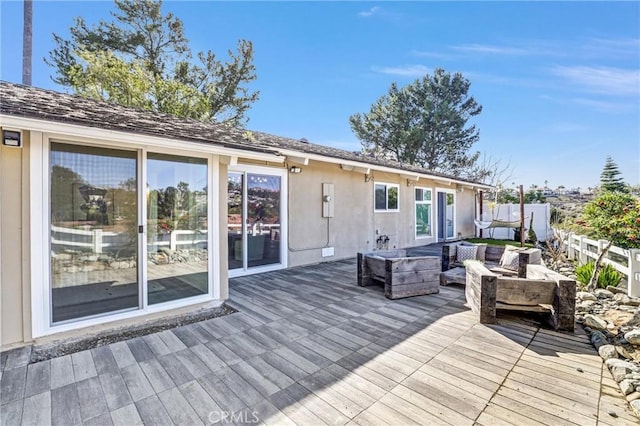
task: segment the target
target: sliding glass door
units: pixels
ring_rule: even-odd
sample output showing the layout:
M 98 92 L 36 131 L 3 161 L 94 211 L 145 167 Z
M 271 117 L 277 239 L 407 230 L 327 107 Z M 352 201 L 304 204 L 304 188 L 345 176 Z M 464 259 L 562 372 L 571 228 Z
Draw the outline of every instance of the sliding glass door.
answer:
M 438 219 L 437 217 L 438 241 L 445 241 L 455 238 L 455 196 L 453 191 L 447 190 L 437 190 L 437 211 Z
M 282 226 L 283 210 L 283 175 L 269 172 L 237 171 L 231 171 L 228 175 L 228 243 L 229 269 L 240 271 L 283 264 L 283 230 Z
M 50 226 L 50 302 L 52 324 L 132 310 L 144 309 L 148 306 L 209 294 L 209 197 L 208 192 L 209 168 L 208 159 L 140 151 L 115 149 L 52 142 L 50 146 L 49 168 Z
M 137 152 L 52 143 L 50 154 L 50 224 L 51 304 L 52 322 L 59 322 L 116 311 L 136 309 L 140 306 L 138 275 L 138 197 Z
M 208 293 L 208 281 L 207 164 L 206 159 L 195 158 L 153 153 L 148 153 L 147 160 L 147 285 L 148 304 L 154 304 Z

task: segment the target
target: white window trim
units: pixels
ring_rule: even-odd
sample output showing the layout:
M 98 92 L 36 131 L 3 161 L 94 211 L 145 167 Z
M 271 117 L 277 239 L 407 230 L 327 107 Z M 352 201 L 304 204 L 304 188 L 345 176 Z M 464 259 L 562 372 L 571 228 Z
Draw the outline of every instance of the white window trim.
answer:
M 414 213 L 415 235 L 415 239 L 430 239 L 434 238 L 434 205 L 433 201 L 434 197 L 434 193 L 432 188 L 422 187 L 415 187 L 414 192 Z M 418 204 L 431 206 L 430 213 L 430 218 L 429 235 L 418 235 L 417 217 L 416 206 Z M 419 189 L 424 191 L 424 193 L 428 191 L 431 195 L 431 199 L 428 201 L 419 201 L 415 199 L 415 189 Z
M 373 187 L 373 205 L 375 213 L 388 213 L 386 212 L 392 213 L 400 211 L 400 185 L 396 183 L 392 183 L 382 182 L 375 181 Z M 386 198 L 385 203 L 387 208 L 383 209 L 376 209 L 376 197 L 375 199 L 376 192 L 376 185 L 384 185 L 386 188 Z M 388 198 L 389 188 L 394 186 L 397 190 L 398 198 L 397 203 L 398 207 L 395 209 L 389 209 L 388 204 L 389 199 Z
M 221 266 L 219 237 L 219 209 L 213 207 L 218 205 L 220 194 L 218 183 L 219 167 L 219 156 L 208 153 L 201 153 L 162 146 L 119 143 L 91 140 L 91 145 L 104 148 L 127 149 L 138 152 L 140 188 L 144 188 L 146 184 L 146 153 L 150 151 L 177 155 L 194 156 L 207 159 L 208 166 L 207 170 L 209 187 L 208 218 L 209 228 L 208 243 L 210 248 L 208 281 L 209 289 L 208 294 L 151 305 L 146 305 L 146 281 L 142 285 L 141 297 L 144 304 L 138 309 L 100 315 L 52 324 L 51 319 L 50 232 L 49 165 L 50 142 L 88 145 L 87 140 L 80 137 L 56 135 L 32 131 L 30 145 L 30 187 L 31 201 L 30 205 L 31 257 L 31 297 L 32 339 L 44 336 L 125 319 L 140 317 L 150 314 L 207 302 L 222 306 L 220 274 Z M 139 225 L 144 225 L 144 234 L 140 241 L 140 246 L 146 246 L 146 200 L 140 203 L 139 214 Z M 143 279 L 146 268 L 139 268 L 139 279 Z M 146 248 L 139 252 L 139 258 L 146 259 Z M 141 193 L 138 200 L 142 199 L 145 195 Z
M 288 267 L 288 249 L 287 245 L 288 237 L 288 174 L 286 169 L 267 167 L 239 165 L 228 168 L 227 173 L 248 173 L 263 174 L 277 176 L 281 177 L 281 209 L 280 222 L 281 228 L 280 232 L 281 244 L 280 248 L 281 256 L 281 262 L 276 264 L 260 266 L 249 268 L 239 268 L 227 271 L 229 278 L 251 275 L 266 272 L 284 269 Z M 247 212 L 247 197 L 243 195 L 243 212 Z M 219 231 L 226 233 L 226 229 Z M 247 183 L 242 183 L 245 187 Z

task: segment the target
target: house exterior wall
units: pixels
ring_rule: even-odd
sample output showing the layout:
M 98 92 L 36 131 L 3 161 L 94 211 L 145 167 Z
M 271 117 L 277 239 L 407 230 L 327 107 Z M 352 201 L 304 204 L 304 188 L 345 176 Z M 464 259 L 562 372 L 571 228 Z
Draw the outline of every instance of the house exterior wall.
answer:
M 266 156 L 264 161 L 250 157 L 217 154 L 213 146 L 191 144 L 161 139 L 148 141 L 139 136 L 107 133 L 87 128 L 70 129 L 68 134 L 57 127 L 49 134 L 46 127 L 32 130 L 25 126 L 22 130 L 23 149 L 0 147 L 0 347 L 5 348 L 49 334 L 83 330 L 113 320 L 135 322 L 174 309 L 141 311 L 83 324 L 49 328 L 48 324 L 49 260 L 49 192 L 48 148 L 51 140 L 90 144 L 108 148 L 168 151 L 175 149 L 181 155 L 207 156 L 212 174 L 209 201 L 212 210 L 210 258 L 214 258 L 210 271 L 215 277 L 209 301 L 220 302 L 229 298 L 228 278 L 227 197 L 228 174 L 234 167 L 251 166 L 286 172 L 282 195 L 286 197 L 285 240 L 284 265 L 290 267 L 353 257 L 357 252 L 378 250 L 376 240 L 381 236 L 389 236 L 388 248 L 419 246 L 437 241 L 437 191 L 443 189 L 455 193 L 456 235 L 464 237 L 474 235 L 475 193 L 471 188 L 459 190 L 456 184 L 421 177 L 418 181 L 400 172 L 371 170 L 366 174 L 361 170 L 344 170 L 340 163 L 312 159 L 300 166 L 302 173 L 289 173 L 290 164 L 277 162 L 276 156 Z M 431 237 L 416 238 L 415 190 L 418 186 L 431 191 Z M 397 211 L 375 211 L 374 204 L 376 182 L 397 185 L 399 200 Z M 332 184 L 331 217 L 323 217 L 323 184 Z M 333 248 L 333 254 L 324 257 L 322 248 Z M 192 302 L 188 302 L 174 308 L 179 310 Z M 192 303 L 204 303 L 200 298 Z
M 0 346 L 5 347 L 23 342 L 30 339 L 30 291 L 28 267 L 29 262 L 28 213 L 29 206 L 28 187 L 29 132 L 23 132 L 23 148 L 11 148 L 0 145 Z
M 438 186 L 435 181 L 424 179 L 407 183 L 407 178 L 399 173 L 389 173 L 373 172 L 373 177 L 367 182 L 363 173 L 342 170 L 338 164 L 310 161 L 307 166 L 301 166 L 302 173 L 289 175 L 289 267 L 324 261 L 353 257 L 358 251 L 372 251 L 377 249 L 376 239 L 384 234 L 389 237 L 388 248 L 409 247 L 429 244 L 437 241 L 436 234 L 435 190 Z M 433 190 L 432 209 L 432 237 L 416 238 L 415 219 L 415 186 Z M 456 197 L 457 229 L 465 236 L 474 234 L 473 215 L 475 207 L 474 191 L 468 189 Z M 374 188 L 376 182 L 399 185 L 399 211 L 380 212 L 374 210 Z M 334 184 L 334 216 L 329 219 L 322 217 L 322 183 Z M 334 256 L 322 257 L 322 247 L 334 247 Z
M 49 154 L 44 149 L 52 141 L 83 141 L 85 137 L 58 132 L 49 134 L 12 125 L 11 130 L 22 130 L 22 148 L 13 148 L 0 145 L 0 349 L 4 350 L 29 343 L 33 340 L 50 334 L 65 333 L 82 334 L 83 330 L 114 327 L 158 316 L 161 311 L 168 315 L 184 310 L 181 303 L 161 309 L 139 310 L 127 315 L 106 316 L 85 325 L 82 317 L 77 325 L 69 324 L 53 327 L 43 334 L 42 330 L 47 327 L 47 312 L 42 309 L 45 293 L 50 291 L 47 278 L 49 228 L 47 224 L 50 206 L 45 201 L 49 186 L 48 168 L 34 158 L 47 158 Z M 212 294 L 207 300 L 214 305 L 228 299 L 228 279 L 226 234 L 218 231 L 226 228 L 227 190 L 227 168 L 228 156 L 211 154 L 208 158 L 212 175 L 211 182 L 215 184 L 210 192 L 209 201 L 212 207 L 210 258 L 214 259 L 210 272 L 212 279 Z M 111 142 L 92 135 L 85 140 L 98 146 L 111 147 Z M 113 141 L 116 147 L 128 143 L 125 137 Z M 201 298 L 192 302 L 201 306 L 206 301 Z M 31 271 L 35 272 L 35 282 L 31 280 Z M 34 256 L 33 249 L 41 255 Z M 181 155 L 188 155 L 188 150 Z
M 289 235 L 288 242 L 289 266 L 295 266 L 323 261 L 352 257 L 360 250 L 372 249 L 373 209 L 373 191 L 371 183 L 365 183 L 364 174 L 342 171 L 339 165 L 310 161 L 309 166 L 301 166 L 302 172 L 298 174 L 289 174 L 289 201 Z M 334 212 L 331 218 L 322 217 L 323 198 L 322 183 L 334 184 L 334 195 L 332 201 Z M 334 256 L 322 258 L 322 247 L 334 247 Z

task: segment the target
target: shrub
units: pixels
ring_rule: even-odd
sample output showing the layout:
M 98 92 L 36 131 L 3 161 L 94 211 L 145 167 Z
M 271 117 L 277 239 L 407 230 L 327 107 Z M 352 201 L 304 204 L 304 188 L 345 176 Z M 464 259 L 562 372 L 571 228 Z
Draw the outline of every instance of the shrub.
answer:
M 605 288 L 608 286 L 617 286 L 623 278 L 622 274 L 609 264 L 604 264 L 600 269 L 598 277 L 597 286 L 599 288 Z M 590 261 L 585 264 L 577 266 L 575 272 L 576 278 L 583 286 L 587 286 L 589 284 L 595 268 L 595 262 Z

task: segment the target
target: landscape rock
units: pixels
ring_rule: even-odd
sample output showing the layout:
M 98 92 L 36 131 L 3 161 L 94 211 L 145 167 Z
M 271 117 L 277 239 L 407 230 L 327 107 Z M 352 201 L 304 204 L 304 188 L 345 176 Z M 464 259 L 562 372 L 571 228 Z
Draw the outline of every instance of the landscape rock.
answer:
M 612 286 L 607 286 L 606 289 L 607 290 L 613 293 L 625 294 L 625 295 L 627 294 L 627 290 L 626 289 Z
M 632 381 L 627 379 L 623 379 L 619 384 L 620 388 L 622 392 L 625 396 L 630 394 L 634 392 L 636 390 Z
M 613 300 L 617 302 L 622 305 L 626 304 L 632 299 L 624 293 L 617 293 L 615 294 L 614 295 Z
M 600 346 L 598 350 L 599 355 L 605 360 L 613 358 L 618 358 L 618 353 L 615 346 L 613 345 L 607 344 L 603 344 L 605 345 Z
M 630 344 L 635 345 L 640 345 L 640 329 L 634 329 L 624 334 L 624 337 Z
M 576 295 L 577 298 L 583 301 L 587 300 L 596 301 L 597 299 L 597 297 L 593 294 L 589 292 L 577 292 Z
M 615 294 L 610 291 L 603 289 L 596 289 L 595 292 L 595 296 L 599 299 L 608 299 L 613 298 L 614 295 Z
M 630 371 L 629 369 L 623 366 L 615 366 L 610 369 L 610 370 L 614 380 L 618 383 L 622 382 Z
M 590 314 L 586 314 L 584 320 L 584 325 L 589 327 L 595 330 L 605 330 L 607 327 L 607 322 L 601 318 L 596 315 Z
M 604 334 L 599 331 L 594 331 L 591 335 L 591 342 L 594 347 L 599 351 L 599 348 L 603 345 L 604 345 L 608 344 L 608 340 Z
M 631 407 L 636 415 L 640 417 L 640 400 L 637 399 L 630 402 Z
M 630 402 L 635 400 L 636 401 L 640 400 L 640 392 L 634 392 L 626 396 L 627 401 L 629 401 Z
M 608 368 L 621 367 L 629 369 L 629 373 L 640 373 L 640 366 L 628 361 L 620 359 L 609 359 L 605 361 L 605 364 Z

